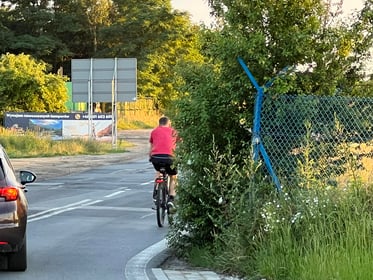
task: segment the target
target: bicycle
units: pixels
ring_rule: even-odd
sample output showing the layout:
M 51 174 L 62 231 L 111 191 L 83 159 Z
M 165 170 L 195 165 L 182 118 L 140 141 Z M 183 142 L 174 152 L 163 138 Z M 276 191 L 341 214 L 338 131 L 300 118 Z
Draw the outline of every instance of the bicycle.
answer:
M 157 223 L 159 227 L 163 227 L 164 225 L 166 214 L 167 214 L 170 223 L 169 209 L 168 204 L 167 206 L 169 195 L 169 186 L 168 175 L 166 171 L 165 167 L 161 167 L 160 170 L 160 175 L 155 181 L 156 198 L 155 199 L 156 211 Z

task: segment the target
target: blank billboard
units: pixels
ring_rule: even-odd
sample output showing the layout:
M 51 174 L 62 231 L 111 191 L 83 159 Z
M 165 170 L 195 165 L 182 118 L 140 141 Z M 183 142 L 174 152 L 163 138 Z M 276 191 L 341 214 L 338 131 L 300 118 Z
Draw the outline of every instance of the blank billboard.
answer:
M 71 65 L 72 81 L 72 98 L 73 102 L 89 102 L 90 85 L 91 85 L 92 97 L 91 102 L 113 102 L 113 84 L 116 83 L 117 102 L 127 102 L 136 100 L 137 92 L 137 60 L 134 58 L 92 58 L 90 59 L 72 59 Z

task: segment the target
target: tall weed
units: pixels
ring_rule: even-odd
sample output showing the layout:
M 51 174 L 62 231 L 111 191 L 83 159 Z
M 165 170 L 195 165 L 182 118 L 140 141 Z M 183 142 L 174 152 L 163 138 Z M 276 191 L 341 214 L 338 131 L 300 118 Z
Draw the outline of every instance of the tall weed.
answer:
M 0 144 L 4 146 L 8 154 L 11 158 L 28 157 L 58 156 L 65 155 L 92 154 L 102 154 L 112 152 L 124 152 L 131 144 L 124 141 L 120 141 L 117 147 L 113 148 L 111 143 L 101 142 L 91 139 L 82 139 L 78 138 L 74 139 L 69 139 L 57 141 L 47 137 L 40 137 L 35 133 L 28 131 L 24 134 L 22 136 L 4 129 L 0 131 Z
M 369 272 L 367 265 L 373 258 L 369 253 L 373 248 L 373 242 L 371 236 L 373 229 L 373 221 L 370 209 L 371 194 L 369 190 L 360 186 L 352 186 L 349 191 L 339 189 L 297 190 L 291 195 L 291 199 L 283 199 L 276 201 L 277 211 L 267 204 L 264 208 L 267 214 L 263 215 L 266 221 L 265 233 L 261 239 L 257 251 L 257 270 L 260 275 L 268 279 L 370 279 L 358 277 Z M 354 266 L 354 269 L 346 269 L 346 267 Z

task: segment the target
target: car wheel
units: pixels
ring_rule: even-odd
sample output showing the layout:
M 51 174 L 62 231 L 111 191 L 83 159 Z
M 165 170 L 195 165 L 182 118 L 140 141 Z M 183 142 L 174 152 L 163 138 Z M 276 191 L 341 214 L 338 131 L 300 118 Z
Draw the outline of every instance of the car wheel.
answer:
M 25 271 L 27 268 L 27 250 L 26 237 L 23 245 L 18 252 L 8 254 L 8 270 L 15 271 Z

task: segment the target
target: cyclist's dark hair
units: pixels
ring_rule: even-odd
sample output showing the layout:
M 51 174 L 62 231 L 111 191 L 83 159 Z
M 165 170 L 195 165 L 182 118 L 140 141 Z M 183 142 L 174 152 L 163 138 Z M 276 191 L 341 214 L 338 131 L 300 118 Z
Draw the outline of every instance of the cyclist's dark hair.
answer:
M 160 118 L 159 121 L 159 125 L 162 125 L 163 126 L 168 124 L 169 120 L 169 118 L 165 116 L 164 116 Z

